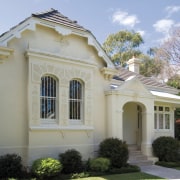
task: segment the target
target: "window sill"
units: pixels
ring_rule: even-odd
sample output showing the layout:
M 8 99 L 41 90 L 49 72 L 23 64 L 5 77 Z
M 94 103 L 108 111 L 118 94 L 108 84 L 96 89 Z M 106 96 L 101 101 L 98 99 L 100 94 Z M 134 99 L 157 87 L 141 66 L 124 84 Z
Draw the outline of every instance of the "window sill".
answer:
M 72 125 L 67 126 L 51 125 L 42 125 L 38 126 L 32 126 L 29 128 L 31 132 L 32 131 L 93 131 L 94 129 L 95 128 L 91 126 L 79 125 L 74 126 Z
M 170 132 L 172 130 L 170 129 L 154 129 L 155 132 Z

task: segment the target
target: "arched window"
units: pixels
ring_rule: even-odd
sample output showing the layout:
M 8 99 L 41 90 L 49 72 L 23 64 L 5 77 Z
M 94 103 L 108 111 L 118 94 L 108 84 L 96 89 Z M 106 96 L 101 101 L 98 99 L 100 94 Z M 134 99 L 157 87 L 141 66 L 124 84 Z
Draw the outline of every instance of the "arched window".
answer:
M 54 119 L 55 121 L 57 114 L 57 84 L 56 79 L 48 75 L 41 77 L 40 96 L 40 118 L 43 119 Z
M 81 82 L 78 80 L 72 80 L 70 81 L 69 96 L 69 119 L 72 120 L 82 120 L 83 118 L 83 86 L 82 82 Z

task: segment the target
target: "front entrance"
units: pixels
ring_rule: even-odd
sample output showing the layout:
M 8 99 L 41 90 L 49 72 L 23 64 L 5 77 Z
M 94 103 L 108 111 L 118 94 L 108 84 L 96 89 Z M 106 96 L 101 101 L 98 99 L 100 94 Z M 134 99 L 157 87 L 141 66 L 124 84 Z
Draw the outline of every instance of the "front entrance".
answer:
M 140 104 L 132 102 L 128 102 L 130 103 L 126 103 L 123 108 L 123 140 L 126 141 L 127 144 L 132 145 L 137 145 L 139 149 L 141 147 L 142 135 L 142 108 Z

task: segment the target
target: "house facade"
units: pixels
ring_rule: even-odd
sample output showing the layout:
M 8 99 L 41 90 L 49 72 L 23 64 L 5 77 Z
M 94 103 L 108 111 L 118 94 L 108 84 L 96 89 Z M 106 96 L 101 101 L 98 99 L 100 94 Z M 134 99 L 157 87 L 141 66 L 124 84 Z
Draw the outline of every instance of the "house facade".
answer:
M 116 137 L 125 141 L 129 144 L 136 144 L 145 156 L 152 157 L 152 143 L 154 139 L 160 136 L 174 136 L 174 112 L 177 107 L 180 107 L 180 97 L 176 95 L 179 92 L 177 90 L 157 82 L 153 79 L 144 77 L 138 74 L 139 60 L 133 57 L 129 62 L 129 70 L 115 67 L 91 32 L 63 15 L 56 10 L 52 9 L 45 12 L 33 14 L 28 18 L 0 36 L 0 92 L 1 96 L 0 103 L 0 111 L 1 117 L 0 124 L 0 155 L 11 153 L 17 153 L 21 155 L 25 164 L 31 164 L 34 159 L 48 156 L 57 158 L 59 154 L 69 149 L 76 149 L 81 152 L 84 160 L 95 156 L 100 142 L 108 137 Z

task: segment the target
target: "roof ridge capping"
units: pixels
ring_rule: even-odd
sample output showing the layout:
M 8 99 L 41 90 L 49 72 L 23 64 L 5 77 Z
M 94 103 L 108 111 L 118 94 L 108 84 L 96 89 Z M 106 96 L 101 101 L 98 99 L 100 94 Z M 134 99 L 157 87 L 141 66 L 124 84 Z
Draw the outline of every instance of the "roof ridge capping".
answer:
M 45 10 L 41 12 L 33 13 L 32 12 L 32 16 L 37 16 L 40 17 L 38 16 L 43 15 L 51 13 L 58 13 L 62 15 L 60 12 L 57 12 L 59 11 L 53 8 L 48 9 L 50 10 Z
M 90 32 L 91 31 L 87 29 L 82 26 L 83 25 L 78 24 L 78 21 L 77 20 L 73 20 L 66 16 L 65 16 L 57 10 L 53 8 L 49 8 L 51 9 L 47 10 L 37 13 L 32 13 L 32 15 L 30 16 L 42 19 L 45 19 L 49 21 L 54 21 L 55 23 L 55 20 L 57 24 L 58 22 L 59 24 L 58 19 L 62 19 L 60 20 L 64 19 L 65 21 L 70 23 L 76 27 L 80 28 L 81 30 Z

